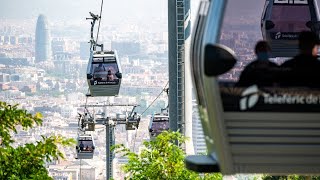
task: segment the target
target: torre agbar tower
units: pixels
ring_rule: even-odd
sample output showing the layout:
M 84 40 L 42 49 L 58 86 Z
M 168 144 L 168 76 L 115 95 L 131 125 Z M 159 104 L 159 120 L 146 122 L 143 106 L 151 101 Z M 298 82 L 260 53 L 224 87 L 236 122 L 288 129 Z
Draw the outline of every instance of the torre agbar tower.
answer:
M 46 61 L 51 59 L 51 50 L 50 37 L 50 33 L 48 24 L 47 19 L 44 15 L 40 14 L 37 20 L 35 39 L 35 62 L 39 62 Z

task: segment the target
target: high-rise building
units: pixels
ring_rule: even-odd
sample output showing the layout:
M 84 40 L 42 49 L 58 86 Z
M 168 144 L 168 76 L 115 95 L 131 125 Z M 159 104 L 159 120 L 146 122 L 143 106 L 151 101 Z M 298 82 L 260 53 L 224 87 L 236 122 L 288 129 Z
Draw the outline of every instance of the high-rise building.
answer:
M 4 42 L 3 40 L 4 44 L 8 45 L 9 43 L 10 45 L 10 36 L 6 35 L 5 37 L 4 35 Z
M 18 37 L 16 36 L 10 36 L 10 43 L 11 45 L 15 45 L 18 44 Z
M 130 56 L 139 55 L 141 51 L 140 44 L 139 42 L 123 41 L 112 41 L 111 44 L 111 49 L 116 50 L 117 50 L 119 56 Z
M 83 60 L 88 60 L 90 56 L 90 42 L 89 44 L 86 40 L 86 42 L 80 42 L 80 59 Z
M 35 62 L 39 62 L 46 61 L 51 59 L 51 50 L 50 37 L 50 33 L 48 24 L 47 19 L 44 15 L 40 14 L 38 18 L 36 27 L 35 42 Z
M 66 50 L 66 42 L 62 39 L 53 39 L 51 42 L 52 53 L 54 57 L 56 54 L 60 54 L 65 52 Z
M 3 83 L 10 82 L 10 75 L 8 74 L 3 74 L 5 73 L 1 74 L 0 75 L 0 82 Z

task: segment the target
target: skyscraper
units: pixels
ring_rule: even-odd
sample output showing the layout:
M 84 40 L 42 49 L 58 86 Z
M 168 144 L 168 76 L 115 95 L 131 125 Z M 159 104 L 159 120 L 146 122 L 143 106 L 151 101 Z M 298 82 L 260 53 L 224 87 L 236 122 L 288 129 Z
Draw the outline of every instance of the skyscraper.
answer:
M 87 42 L 89 41 L 84 41 L 86 42 L 80 42 L 80 59 L 83 60 L 88 60 L 90 56 L 90 43 Z
M 51 50 L 50 37 L 50 33 L 48 24 L 47 19 L 44 15 L 40 14 L 37 20 L 36 30 L 35 39 L 35 62 L 39 62 L 46 61 L 51 59 Z
M 116 49 L 118 53 L 119 56 L 128 56 L 139 55 L 141 50 L 140 44 L 139 42 L 129 41 L 111 41 L 111 49 Z

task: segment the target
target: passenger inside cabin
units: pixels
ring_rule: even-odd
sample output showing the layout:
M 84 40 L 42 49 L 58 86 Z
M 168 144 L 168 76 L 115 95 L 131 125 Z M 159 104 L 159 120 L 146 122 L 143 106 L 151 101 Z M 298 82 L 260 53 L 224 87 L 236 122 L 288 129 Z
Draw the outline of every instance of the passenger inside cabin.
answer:
M 133 117 L 134 121 L 135 120 L 139 117 L 137 117 L 137 112 L 134 112 Z
M 114 76 L 111 71 L 111 69 L 108 70 L 107 79 L 108 82 L 114 81 Z
M 105 77 L 102 77 L 106 75 L 102 72 L 105 72 L 106 70 L 106 69 L 102 63 L 101 63 L 96 67 L 94 69 L 94 73 L 93 71 L 94 75 L 94 79 L 97 80 L 102 80 L 103 78 Z
M 246 87 L 251 85 L 266 86 L 273 86 L 276 84 L 275 82 L 278 70 L 278 65 L 270 61 L 269 58 L 271 51 L 271 49 L 267 41 L 260 41 L 256 44 L 255 49 L 256 59 L 245 67 L 240 76 L 237 86 L 244 86 Z
M 82 141 L 81 140 L 79 147 L 81 152 L 82 151 L 84 150 L 84 145 Z
M 94 70 L 94 72 L 100 72 L 105 71 L 105 68 L 103 64 L 101 62 Z
M 299 47 L 300 53 L 293 58 L 283 63 L 281 66 L 282 71 L 281 76 L 281 86 L 295 86 L 320 87 L 320 62 L 317 55 L 319 40 L 318 36 L 314 33 L 310 31 L 304 31 L 300 33 L 299 40 Z

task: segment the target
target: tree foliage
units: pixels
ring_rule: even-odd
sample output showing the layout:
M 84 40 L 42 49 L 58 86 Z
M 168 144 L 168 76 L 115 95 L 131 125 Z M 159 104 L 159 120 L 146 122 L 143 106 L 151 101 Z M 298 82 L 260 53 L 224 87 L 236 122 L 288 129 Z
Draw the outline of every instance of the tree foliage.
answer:
M 75 143 L 73 139 L 66 139 L 61 136 L 54 136 L 46 137 L 42 136 L 42 140 L 35 143 L 27 143 L 23 146 L 13 147 L 14 140 L 11 136 L 11 132 L 17 133 L 17 127 L 20 126 L 25 130 L 42 124 L 42 117 L 40 113 L 33 115 L 29 113 L 25 110 L 19 109 L 17 105 L 12 106 L 4 102 L 0 102 L 0 179 L 6 179 L 10 180 L 21 179 L 51 179 L 45 166 L 45 162 L 50 162 L 59 158 L 65 158 L 60 150 L 60 146 L 69 146 Z
M 180 147 L 187 139 L 177 132 L 169 132 L 165 131 L 158 136 L 153 140 L 144 142 L 144 147 L 139 154 L 137 154 L 124 147 L 123 145 L 116 145 L 114 148 L 116 153 L 120 153 L 124 156 L 127 156 L 129 160 L 127 164 L 123 166 L 123 170 L 127 175 L 126 179 L 137 179 L 141 180 L 148 179 L 160 179 L 181 180 L 196 179 L 194 180 L 207 179 L 213 179 L 217 180 L 222 179 L 222 174 L 204 174 L 200 175 L 192 171 L 186 170 L 184 162 L 185 155 L 183 151 Z M 177 141 L 178 145 L 175 145 Z

